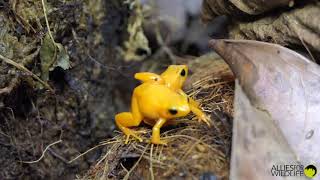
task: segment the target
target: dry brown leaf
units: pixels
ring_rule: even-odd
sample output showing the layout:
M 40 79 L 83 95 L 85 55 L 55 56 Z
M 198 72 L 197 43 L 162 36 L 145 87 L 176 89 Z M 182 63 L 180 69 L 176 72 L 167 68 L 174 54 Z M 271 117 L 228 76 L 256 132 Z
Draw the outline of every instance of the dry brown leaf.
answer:
M 212 40 L 209 45 L 227 62 L 238 79 L 239 84 L 236 88 L 235 109 L 232 159 L 231 166 L 231 179 L 283 179 L 283 177 L 274 177 L 271 173 L 271 169 L 273 165 L 294 164 L 300 163 L 305 166 L 311 164 L 320 167 L 320 143 L 318 143 L 320 136 L 320 96 L 319 92 L 320 86 L 320 70 L 319 66 L 301 55 L 293 51 L 278 45 L 256 41 L 236 40 Z M 300 179 L 304 177 L 296 177 Z
M 237 8 L 246 13 L 251 15 L 255 15 L 263 13 L 267 11 L 281 7 L 291 6 L 294 4 L 294 0 L 267 0 L 269 1 L 261 0 L 230 0 Z
M 230 15 L 236 17 L 247 15 L 257 15 L 276 9 L 280 7 L 292 7 L 294 4 L 294 0 L 267 0 L 269 1 L 261 0 L 228 0 L 230 1 L 222 0 L 204 0 L 202 6 L 202 18 L 204 22 L 207 22 L 220 15 Z
M 320 2 L 318 1 L 313 2 L 315 3 L 311 3 L 302 7 L 293 9 L 293 10 L 284 12 L 278 15 L 268 16 L 254 21 L 246 22 L 237 22 L 230 30 L 230 39 L 247 39 L 264 41 L 292 47 L 296 49 L 299 47 L 304 51 L 309 51 L 308 48 L 312 51 L 320 52 L 320 34 L 318 33 L 320 30 L 320 18 L 309 18 L 316 16 L 320 13 Z

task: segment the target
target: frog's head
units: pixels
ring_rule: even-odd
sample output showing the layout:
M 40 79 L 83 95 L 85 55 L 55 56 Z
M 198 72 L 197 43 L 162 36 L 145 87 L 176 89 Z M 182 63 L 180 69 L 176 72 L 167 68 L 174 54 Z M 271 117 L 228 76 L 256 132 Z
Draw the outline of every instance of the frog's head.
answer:
M 190 108 L 188 102 L 188 98 L 181 96 L 180 95 L 180 100 L 172 102 L 173 103 L 168 104 L 168 105 L 165 110 L 165 114 L 164 116 L 169 119 L 174 118 L 186 116 L 190 112 Z
M 170 88 L 174 90 L 176 90 L 181 89 L 187 77 L 188 73 L 188 69 L 187 65 L 170 65 L 167 69 L 167 70 L 162 73 L 161 76 L 169 87 Z

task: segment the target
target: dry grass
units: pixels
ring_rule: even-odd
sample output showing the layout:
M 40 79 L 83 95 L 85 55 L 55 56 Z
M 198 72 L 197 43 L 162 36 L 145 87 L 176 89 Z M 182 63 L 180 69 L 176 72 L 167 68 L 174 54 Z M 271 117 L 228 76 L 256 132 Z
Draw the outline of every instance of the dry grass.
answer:
M 124 143 L 124 136 L 120 133 L 115 137 L 103 143 L 109 143 L 106 147 L 107 153 L 100 159 L 98 163 L 89 170 L 86 175 L 78 179 L 141 179 L 138 177 L 145 177 L 145 179 L 174 179 L 178 178 L 189 179 L 198 179 L 204 172 L 209 172 L 222 179 L 228 179 L 230 155 L 232 126 L 231 117 L 233 110 L 233 105 L 234 87 L 232 78 L 225 78 L 209 75 L 194 83 L 189 93 L 191 95 L 201 103 L 202 108 L 207 114 L 211 116 L 214 126 L 208 127 L 203 123 L 199 123 L 196 118 L 192 115 L 176 120 L 180 123 L 174 127 L 168 127 L 163 129 L 161 134 L 163 139 L 169 140 L 168 146 L 158 145 L 152 145 L 148 143 L 151 135 L 151 127 L 139 127 L 138 130 L 146 130 L 147 132 L 143 137 L 144 143 L 133 141 L 126 145 Z

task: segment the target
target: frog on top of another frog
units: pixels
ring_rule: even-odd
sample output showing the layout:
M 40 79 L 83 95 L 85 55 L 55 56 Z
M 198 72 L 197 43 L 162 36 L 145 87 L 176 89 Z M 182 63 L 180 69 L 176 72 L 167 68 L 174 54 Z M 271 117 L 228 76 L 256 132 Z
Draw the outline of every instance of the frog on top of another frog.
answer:
M 152 126 L 153 126 L 152 132 L 151 143 L 156 144 L 168 144 L 165 140 L 160 140 L 160 128 L 170 123 L 172 119 L 186 116 L 191 111 L 198 117 L 199 121 L 203 121 L 210 127 L 210 120 L 199 107 L 199 104 L 190 97 L 188 97 L 182 89 L 182 87 L 187 77 L 188 71 L 188 67 L 185 65 L 171 65 L 160 75 L 154 73 L 146 72 L 135 73 L 135 78 L 143 82 L 134 89 L 131 101 L 131 112 L 123 112 L 116 115 L 115 118 L 116 123 L 119 128 L 127 137 L 125 143 L 127 143 L 131 135 L 138 140 L 143 141 L 138 135 L 140 133 L 129 128 L 139 126 L 142 121 Z

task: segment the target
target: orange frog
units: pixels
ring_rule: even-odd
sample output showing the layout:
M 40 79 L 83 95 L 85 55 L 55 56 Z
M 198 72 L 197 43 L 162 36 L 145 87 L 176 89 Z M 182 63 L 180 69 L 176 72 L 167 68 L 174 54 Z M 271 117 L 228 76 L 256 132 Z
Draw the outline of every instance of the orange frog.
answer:
M 191 98 L 187 96 L 183 90 L 181 89 L 187 77 L 188 69 L 186 65 L 170 65 L 167 70 L 160 75 L 147 72 L 136 73 L 135 78 L 143 82 L 142 84 L 135 88 L 132 97 L 131 108 L 131 112 L 123 112 L 116 115 L 115 118 L 116 123 L 119 128 L 127 137 L 125 143 L 128 143 L 129 137 L 132 136 L 141 142 L 143 140 L 138 136 L 138 132 L 128 128 L 138 126 L 143 121 L 150 125 L 153 125 L 151 143 L 156 144 L 162 144 L 167 145 L 166 141 L 160 139 L 160 128 L 168 123 L 172 119 L 185 116 L 191 111 L 198 117 L 199 121 L 203 121 L 209 125 L 210 119 L 198 108 L 199 104 Z

